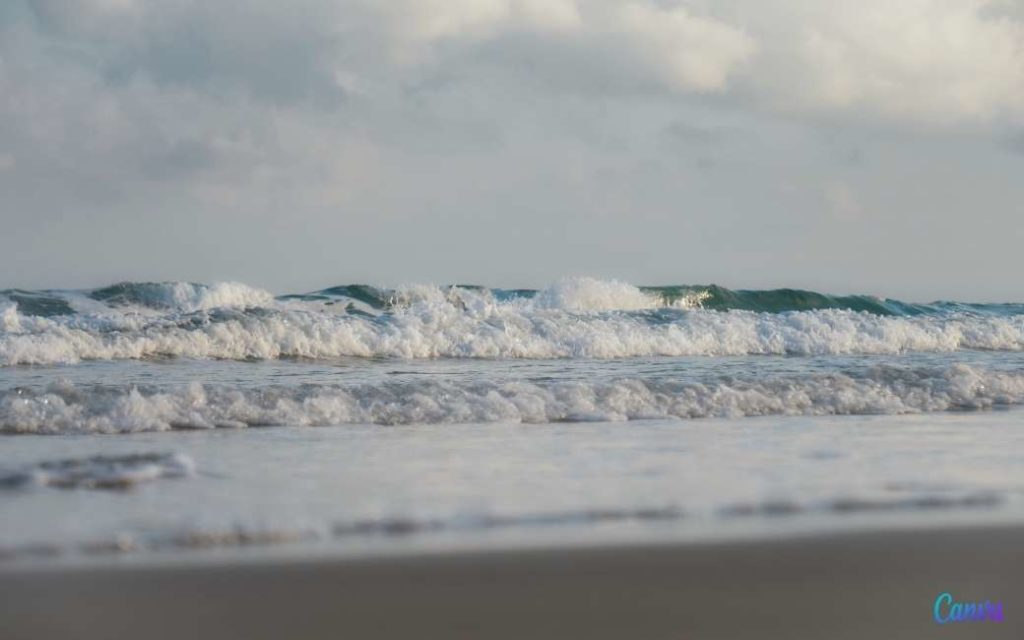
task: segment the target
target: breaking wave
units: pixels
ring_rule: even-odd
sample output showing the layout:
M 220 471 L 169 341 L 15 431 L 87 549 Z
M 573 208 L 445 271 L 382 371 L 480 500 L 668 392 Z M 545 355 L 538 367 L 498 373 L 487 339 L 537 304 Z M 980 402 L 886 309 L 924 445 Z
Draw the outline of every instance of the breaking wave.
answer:
M 864 296 L 836 297 L 792 290 L 742 291 L 690 286 L 647 288 L 616 282 L 573 277 L 540 291 L 418 285 L 387 290 L 361 285 L 335 287 L 309 294 L 278 296 L 242 284 L 124 283 L 96 290 L 73 292 L 8 290 L 0 292 L 0 365 L 72 363 L 92 359 L 139 359 L 161 357 L 240 359 L 371 357 L 420 358 L 614 358 L 642 356 L 889 354 L 913 351 L 1024 350 L 1024 304 L 982 305 L 947 303 L 916 305 Z
M 186 388 L 77 386 L 62 381 L 38 392 L 22 388 L 0 392 L 0 433 L 80 434 L 260 426 L 320 426 L 350 424 L 420 424 L 517 422 L 532 423 L 797 415 L 900 414 L 957 410 L 978 410 L 1024 403 L 1024 372 L 997 372 L 960 364 L 938 369 L 876 367 L 858 375 L 838 373 L 775 377 L 758 381 L 727 379 L 705 383 L 661 379 L 630 378 L 607 382 L 466 382 L 432 381 L 359 385 L 350 387 L 314 385 L 252 389 L 194 383 Z
M 268 292 L 239 283 L 225 282 L 208 285 L 180 282 L 173 283 L 122 283 L 87 292 L 88 297 L 114 307 L 136 307 L 187 312 L 223 307 L 234 308 L 241 308 L 267 306 L 273 303 L 274 297 Z

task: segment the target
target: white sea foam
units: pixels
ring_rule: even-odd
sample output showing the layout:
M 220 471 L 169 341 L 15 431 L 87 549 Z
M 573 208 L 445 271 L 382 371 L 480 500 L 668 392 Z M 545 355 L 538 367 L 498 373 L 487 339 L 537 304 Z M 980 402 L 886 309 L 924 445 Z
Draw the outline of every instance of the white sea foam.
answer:
M 696 308 L 709 296 L 706 292 L 683 297 L 673 302 L 669 302 L 659 295 L 643 291 L 634 285 L 615 280 L 605 281 L 587 277 L 563 278 L 553 285 L 539 292 L 527 305 L 540 309 L 557 309 L 571 311 L 599 311 L 656 309 L 664 307 L 687 308 Z
M 222 282 L 207 286 L 198 286 L 182 287 L 180 283 L 176 283 L 171 289 L 169 297 L 174 308 L 186 311 L 209 309 L 224 307 L 241 308 L 267 306 L 273 304 L 274 298 L 272 294 L 264 290 L 251 287 L 242 283 L 232 282 Z
M 705 311 L 572 314 L 561 310 L 526 310 L 513 306 L 482 303 L 475 308 L 446 302 L 416 304 L 377 319 L 290 309 L 269 310 L 259 314 L 233 313 L 171 315 L 154 319 L 141 316 L 78 316 L 55 318 L 25 317 L 4 312 L 4 332 L 0 333 L 0 365 L 70 363 L 91 359 L 122 359 L 166 356 L 230 359 L 269 359 L 283 356 L 321 358 L 345 356 L 419 358 L 447 357 L 474 358 L 544 358 L 776 354 L 809 355 L 842 354 L 891 354 L 911 351 L 1024 350 L 1024 316 L 990 317 L 968 315 L 889 317 L 839 310 L 826 310 L 772 314 L 737 311 L 723 312 Z
M 777 378 L 756 382 L 685 383 L 662 380 L 629 379 L 597 383 L 560 382 L 467 383 L 425 381 L 416 383 L 330 387 L 270 388 L 256 390 L 195 384 L 187 387 L 161 390 L 77 387 L 67 383 L 54 384 L 44 392 L 17 390 L 0 393 L 0 432 L 17 433 L 121 432 L 270 425 L 313 426 L 352 424 L 420 424 L 498 422 L 626 421 L 635 419 L 733 417 L 767 415 L 898 414 L 1005 406 L 1024 403 L 1024 373 L 993 372 L 960 364 L 934 371 L 879 368 L 857 378 L 837 373 Z
M 336 358 L 341 356 L 419 358 L 619 358 L 623 357 L 766 354 L 816 355 L 835 354 L 891 354 L 911 351 L 1024 350 L 1024 315 L 991 315 L 963 312 L 910 316 L 888 316 L 838 309 L 773 313 L 746 311 L 714 311 L 697 308 L 700 296 L 685 297 L 671 304 L 628 284 L 577 278 L 563 281 L 531 298 L 496 299 L 491 291 L 452 287 L 412 286 L 394 290 L 387 312 L 348 314 L 343 305 L 296 300 L 274 301 L 268 293 L 242 285 L 132 284 L 112 295 L 100 311 L 46 317 L 21 314 L 14 305 L 6 305 L 0 317 L 0 365 L 71 363 L 91 359 L 136 359 L 166 356 L 227 359 L 269 359 L 281 357 Z
M 12 333 L 21 331 L 21 323 L 20 316 L 17 311 L 17 305 L 12 303 L 6 303 L 0 310 L 0 328 L 4 332 Z
M 524 311 L 558 310 L 574 312 L 631 311 L 664 308 L 696 308 L 709 294 L 697 293 L 671 301 L 656 293 L 646 292 L 631 284 L 615 280 L 605 281 L 587 277 L 562 278 L 547 288 L 540 290 L 533 296 L 498 302 L 490 290 L 477 288 L 447 287 L 438 287 L 434 285 L 404 285 L 396 288 L 388 301 L 393 306 L 401 308 L 448 305 L 452 305 L 472 313 L 496 312 L 501 306 Z

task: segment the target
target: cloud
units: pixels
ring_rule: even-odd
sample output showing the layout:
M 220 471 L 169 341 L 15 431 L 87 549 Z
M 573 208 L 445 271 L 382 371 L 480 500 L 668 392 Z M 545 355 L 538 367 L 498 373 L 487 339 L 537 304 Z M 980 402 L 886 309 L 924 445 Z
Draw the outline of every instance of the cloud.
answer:
M 577 29 L 583 26 L 576 0 L 399 0 L 377 7 L 393 37 L 420 43 L 429 43 L 444 39 L 466 37 L 475 39 L 492 36 L 504 29 L 531 29 L 554 32 Z
M 284 6 L 228 0 L 214 4 L 195 2 L 151 3 L 128 0 L 83 0 L 74 3 L 57 0 L 33 0 L 29 3 L 44 39 L 64 49 L 52 52 L 76 57 L 66 61 L 92 70 L 98 79 L 110 85 L 124 85 L 140 79 L 162 85 L 192 88 L 214 99 L 235 94 L 277 104 L 320 102 L 331 105 L 344 97 L 344 90 L 332 75 L 337 61 L 344 54 L 334 25 L 341 17 L 329 2 L 303 0 Z
M 384 3 L 361 0 L 300 0 L 294 3 L 183 0 L 175 3 L 149 3 L 136 0 L 25 0 L 47 45 L 35 52 L 92 70 L 99 81 L 124 84 L 140 78 L 165 86 L 184 86 L 217 100 L 237 95 L 278 105 L 302 104 L 334 109 L 353 93 L 384 95 L 425 75 L 482 63 L 499 78 L 521 72 L 513 67 L 528 61 L 530 74 L 549 91 L 577 89 L 573 76 L 621 95 L 625 90 L 663 91 L 671 95 L 716 94 L 743 108 L 788 113 L 819 113 L 838 117 L 871 118 L 936 125 L 1024 120 L 1024 15 L 1017 3 L 1003 0 L 865 0 L 856 4 L 794 0 L 658 2 L 651 0 L 400 0 Z
M 391 46 L 398 60 L 411 65 L 437 55 L 473 55 L 474 47 L 503 39 L 508 43 L 510 35 L 528 35 L 550 55 L 570 55 L 581 65 L 598 65 L 608 75 L 624 72 L 634 76 L 649 76 L 666 89 L 682 91 L 717 92 L 727 89 L 729 77 L 751 57 L 756 49 L 753 39 L 741 30 L 712 17 L 696 15 L 682 6 L 666 7 L 644 2 L 607 2 L 579 0 L 413 0 L 387 3 L 384 14 L 391 25 L 387 30 L 393 39 Z M 545 74 L 546 64 L 535 67 L 537 73 Z M 617 64 L 602 64 L 610 58 L 617 58 Z M 615 87 L 623 83 L 614 79 Z
M 993 10 L 1006 3 L 983 0 L 905 0 L 898 2 L 867 0 L 856 3 L 820 3 L 812 10 L 796 14 L 796 19 L 784 27 L 789 36 L 775 41 L 765 66 L 773 71 L 756 84 L 779 108 L 828 112 L 856 116 L 865 113 L 896 120 L 942 124 L 989 121 L 1002 118 L 1017 120 L 1024 116 L 1024 21 Z M 779 9 L 801 3 L 772 3 Z M 788 78 L 782 76 L 788 70 L 792 72 Z
M 638 3 L 628 3 L 621 8 L 614 22 L 630 42 L 630 46 L 636 47 L 649 65 L 661 68 L 661 72 L 670 85 L 680 90 L 721 91 L 727 88 L 730 75 L 754 54 L 756 47 L 752 38 L 739 29 L 714 19 L 695 16 L 682 7 L 667 9 Z
M 0 148 L 20 160 L 3 174 L 19 182 L 19 208 L 64 208 L 63 202 L 109 203 L 145 198 L 148 190 L 175 186 L 178 198 L 198 200 L 181 206 L 246 206 L 267 200 L 259 189 L 271 190 L 283 199 L 340 203 L 361 187 L 349 175 L 374 185 L 373 162 L 352 159 L 386 157 L 392 153 L 429 154 L 430 149 L 471 150 L 501 142 L 500 123 L 511 108 L 503 94 L 511 91 L 512 101 L 576 91 L 586 81 L 591 91 L 661 90 L 673 95 L 726 91 L 730 78 L 754 51 L 748 35 L 717 20 L 680 8 L 638 3 L 562 0 L 410 0 L 381 3 L 364 0 L 299 0 L 293 3 L 183 0 L 171 3 L 130 0 L 24 0 L 0 13 Z M 414 87 L 427 87 L 451 73 L 451 86 L 415 95 Z
M 533 73 L 560 72 L 568 58 L 587 77 L 596 69 L 582 69 L 588 61 L 605 76 L 604 85 L 615 91 L 623 91 L 622 74 L 652 79 L 670 93 L 721 93 L 747 108 L 798 114 L 816 113 L 840 118 L 871 119 L 926 125 L 972 124 L 1024 120 L 1024 13 L 1018 1 L 996 0 L 865 0 L 856 4 L 794 0 L 694 2 L 616 2 L 596 0 L 562 0 L 546 3 L 505 0 L 463 0 L 456 2 L 412 0 L 387 4 L 391 47 L 407 52 L 403 59 L 411 64 L 439 54 L 454 65 L 459 56 L 475 56 L 490 42 L 503 42 L 509 48 L 508 34 L 532 34 L 533 53 L 545 56 Z M 561 72 L 556 78 L 569 90 L 574 87 Z
M 363 277 L 378 280 L 396 252 L 394 272 L 446 263 L 457 278 L 475 258 L 515 280 L 522 267 L 521 245 L 530 243 L 534 270 L 598 269 L 617 260 L 640 273 L 643 265 L 662 264 L 667 279 L 685 264 L 710 281 L 727 268 L 738 274 L 766 271 L 743 261 L 765 245 L 788 245 L 809 220 L 864 214 L 910 222 L 916 209 L 962 206 L 923 184 L 933 168 L 943 186 L 967 172 L 974 181 L 963 194 L 1005 212 L 1017 176 L 969 143 L 978 141 L 1006 161 L 992 138 L 1024 129 L 1024 3 L 990 0 L 825 1 L 779 0 L 226 0 L 11 0 L 0 3 L 0 218 L 0 272 L 17 273 L 25 263 L 53 271 L 55 287 L 81 264 L 132 265 L 115 277 L 144 277 L 133 265 L 164 263 L 148 277 L 252 277 L 248 271 L 288 275 L 264 257 L 285 242 L 319 247 L 291 251 L 296 282 L 327 266 L 366 267 Z M 651 245 L 673 239 L 701 245 L 692 251 L 650 251 Z M 183 253 L 197 271 L 183 274 Z M 785 262 L 782 250 L 760 256 Z M 826 131 L 844 132 L 830 145 Z M 1013 135 L 1000 144 L 1021 148 Z

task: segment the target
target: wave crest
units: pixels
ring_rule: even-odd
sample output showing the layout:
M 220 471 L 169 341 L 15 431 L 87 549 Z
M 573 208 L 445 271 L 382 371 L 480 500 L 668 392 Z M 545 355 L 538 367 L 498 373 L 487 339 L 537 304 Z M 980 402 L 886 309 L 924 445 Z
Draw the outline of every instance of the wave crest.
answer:
M 615 280 L 606 281 L 585 277 L 562 279 L 550 287 L 537 293 L 533 299 L 533 306 L 545 309 L 555 309 L 571 311 L 612 311 L 616 310 L 631 311 L 670 307 L 686 309 L 700 307 L 702 302 L 710 297 L 710 292 L 699 290 L 677 294 L 671 297 L 652 289 L 644 290 L 631 284 Z
M 266 291 L 235 282 L 220 282 L 209 285 L 184 282 L 147 283 L 133 282 L 123 282 L 89 292 L 88 297 L 115 307 L 134 306 L 162 310 L 170 310 L 186 312 L 218 308 L 243 308 L 269 306 L 274 303 L 274 296 Z
M 302 310 L 216 310 L 151 318 L 143 316 L 44 318 L 5 315 L 5 325 L 14 330 L 0 333 L 0 362 L 4 365 L 70 363 L 91 359 L 137 359 L 159 357 L 239 359 L 370 357 L 425 358 L 614 358 L 647 356 L 798 355 L 891 354 L 913 351 L 952 351 L 970 349 L 1019 351 L 1024 348 L 1024 315 L 1005 318 L 956 315 L 945 317 L 882 317 L 864 313 L 832 310 L 770 314 L 736 311 L 730 312 L 662 310 L 580 316 L 562 311 L 535 311 L 490 304 L 468 307 L 445 303 L 421 304 L 380 317 L 341 315 Z
M 82 360 L 166 357 L 240 359 L 370 357 L 425 358 L 613 358 L 647 356 L 890 354 L 911 351 L 1024 350 L 1024 310 L 1016 305 L 976 306 L 948 303 L 926 312 L 879 313 L 863 310 L 828 308 L 778 312 L 712 308 L 721 303 L 721 290 L 679 287 L 639 288 L 622 282 L 570 277 L 542 291 L 412 285 L 386 291 L 361 285 L 336 287 L 311 294 L 273 298 L 270 293 L 240 284 L 126 283 L 60 298 L 56 292 L 6 293 L 6 304 L 0 297 L 0 365 L 74 363 Z M 757 304 L 797 304 L 791 291 L 770 299 Z M 75 313 L 59 312 L 58 298 Z
M 128 432 L 272 425 L 313 426 L 352 424 L 421 424 L 515 422 L 533 423 L 786 415 L 898 414 L 987 408 L 1024 403 L 1024 373 L 1007 373 L 956 365 L 936 371 L 878 367 L 862 375 L 822 374 L 753 381 L 724 380 L 708 383 L 636 378 L 596 383 L 574 382 L 538 382 L 478 383 L 426 381 L 340 387 L 328 386 L 252 389 L 194 384 L 184 388 L 89 387 L 58 383 L 39 393 L 22 389 L 0 392 L 0 431 L 10 433 Z

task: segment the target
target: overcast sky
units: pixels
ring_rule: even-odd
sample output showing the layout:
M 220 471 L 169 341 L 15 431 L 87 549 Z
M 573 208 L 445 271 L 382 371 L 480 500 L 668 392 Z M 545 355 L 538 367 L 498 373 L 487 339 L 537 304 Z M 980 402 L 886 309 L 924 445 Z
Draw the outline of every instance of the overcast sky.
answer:
M 252 0 L 3 0 L 0 11 L 0 287 L 82 287 L 122 280 L 238 280 L 280 292 L 309 290 L 340 283 L 465 282 L 510 286 L 542 285 L 565 275 L 593 275 L 644 284 L 709 283 L 751 288 L 787 286 L 924 299 L 1024 300 L 1024 0 L 692 0 Z

